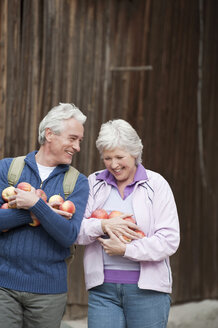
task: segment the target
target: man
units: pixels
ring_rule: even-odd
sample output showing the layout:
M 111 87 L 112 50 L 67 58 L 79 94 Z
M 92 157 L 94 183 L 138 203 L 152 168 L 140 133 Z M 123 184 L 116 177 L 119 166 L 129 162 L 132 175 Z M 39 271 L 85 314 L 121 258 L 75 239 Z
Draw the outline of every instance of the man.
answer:
M 77 238 L 85 209 L 89 190 L 87 178 L 83 175 L 79 174 L 74 190 L 67 198 L 75 203 L 76 211 L 72 218 L 70 213 L 62 212 L 54 209 L 46 203 L 34 191 L 39 188 L 44 190 L 48 199 L 54 194 L 58 194 L 64 197 L 63 184 L 64 176 L 70 165 L 74 154 L 80 151 L 80 143 L 83 139 L 84 129 L 83 125 L 87 119 L 80 110 L 73 105 L 60 103 L 60 105 L 52 108 L 39 125 L 39 139 L 40 146 L 39 150 L 26 154 L 25 165 L 18 182 L 24 181 L 30 183 L 32 187 L 30 192 L 16 188 L 16 195 L 9 197 L 9 205 L 17 207 L 13 209 L 0 209 L 0 216 L 0 328 L 7 328 L 33 328 L 53 328 L 60 327 L 61 320 L 63 315 L 67 297 L 67 270 L 65 259 L 70 255 L 70 247 Z M 8 185 L 8 171 L 13 158 L 5 158 L 0 161 L 0 195 Z M 41 224 L 37 227 L 31 225 L 35 216 Z M 0 197 L 0 207 L 4 201 Z

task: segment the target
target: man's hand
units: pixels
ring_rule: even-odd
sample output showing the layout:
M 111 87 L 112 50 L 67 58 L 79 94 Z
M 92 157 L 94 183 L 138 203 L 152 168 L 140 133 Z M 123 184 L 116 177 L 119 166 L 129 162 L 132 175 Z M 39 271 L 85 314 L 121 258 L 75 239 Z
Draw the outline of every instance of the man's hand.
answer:
M 39 196 L 36 195 L 34 187 L 31 187 L 31 191 L 26 191 L 16 188 L 15 190 L 16 194 L 10 197 L 9 198 L 9 202 L 8 202 L 10 206 L 16 205 L 16 208 L 21 209 L 28 209 L 36 204 L 36 203 L 39 199 Z
M 53 202 L 47 205 L 53 210 L 53 211 L 62 216 L 66 219 L 69 219 L 67 220 L 71 219 L 71 218 L 73 214 L 68 212 L 64 211 L 58 209 L 59 205 L 63 204 L 59 202 Z

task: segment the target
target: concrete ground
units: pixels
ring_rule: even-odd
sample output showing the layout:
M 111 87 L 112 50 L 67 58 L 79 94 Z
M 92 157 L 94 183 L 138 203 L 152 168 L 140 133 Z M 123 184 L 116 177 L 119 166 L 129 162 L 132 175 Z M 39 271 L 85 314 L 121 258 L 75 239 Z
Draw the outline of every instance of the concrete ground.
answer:
M 176 305 L 171 307 L 171 309 L 167 328 L 218 328 L 218 300 L 203 300 L 205 301 L 188 303 L 181 305 Z
M 61 325 L 61 328 L 86 328 L 88 327 L 87 322 L 87 318 L 83 318 L 85 319 L 81 319 L 69 321 L 63 321 Z
M 188 303 L 181 305 L 175 305 L 171 307 L 168 324 L 167 328 L 218 328 L 218 300 L 203 300 L 205 301 Z M 66 321 L 62 322 L 61 328 L 87 328 L 87 318 L 78 320 Z M 139 326 L 135 328 L 140 328 Z

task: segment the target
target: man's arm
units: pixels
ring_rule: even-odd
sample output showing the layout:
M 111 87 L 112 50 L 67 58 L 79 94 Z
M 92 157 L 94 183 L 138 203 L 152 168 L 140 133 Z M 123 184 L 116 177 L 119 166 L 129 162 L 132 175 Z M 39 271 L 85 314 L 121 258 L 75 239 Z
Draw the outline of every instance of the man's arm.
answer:
M 75 204 L 76 211 L 70 220 L 65 219 L 65 218 L 54 211 L 40 198 L 35 205 L 28 209 L 33 212 L 38 219 L 45 230 L 59 243 L 64 247 L 68 247 L 72 245 L 75 241 L 78 235 L 85 210 L 87 202 L 89 190 L 88 181 L 84 175 L 80 174 L 79 176 L 73 192 L 67 199 L 70 200 Z

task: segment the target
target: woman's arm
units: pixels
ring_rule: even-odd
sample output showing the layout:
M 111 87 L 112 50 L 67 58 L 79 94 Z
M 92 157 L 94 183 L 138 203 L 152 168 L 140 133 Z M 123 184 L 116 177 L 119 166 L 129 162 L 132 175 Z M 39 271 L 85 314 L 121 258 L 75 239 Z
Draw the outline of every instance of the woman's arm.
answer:
M 171 255 L 175 253 L 178 248 L 180 240 L 179 222 L 177 210 L 176 205 L 173 194 L 170 187 L 167 182 L 163 177 L 159 176 L 158 182 L 154 188 L 155 189 L 153 201 L 153 220 L 154 222 L 153 233 L 152 235 L 130 243 L 126 247 L 125 255 L 124 256 L 134 261 L 160 261 Z

